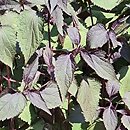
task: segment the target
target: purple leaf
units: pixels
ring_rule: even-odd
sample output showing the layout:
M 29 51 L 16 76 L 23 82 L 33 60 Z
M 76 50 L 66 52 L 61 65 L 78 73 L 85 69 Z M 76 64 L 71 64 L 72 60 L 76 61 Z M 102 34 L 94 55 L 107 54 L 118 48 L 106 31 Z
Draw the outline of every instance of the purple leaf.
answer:
M 97 56 L 93 54 L 89 54 L 86 52 L 82 52 L 81 50 L 81 55 L 85 62 L 94 70 L 95 70 L 95 71 L 97 74 L 98 75 L 102 78 L 108 80 L 116 80 L 116 75 L 113 67 L 108 61 L 104 61 L 106 60 L 102 58 L 101 60 L 98 56 Z
M 120 42 L 118 42 L 116 36 L 115 32 L 111 30 L 110 32 L 109 30 L 109 37 L 112 43 L 114 48 L 115 48 L 119 45 L 120 46 L 122 46 Z
M 122 124 L 115 130 L 126 130 L 126 129 Z
M 119 91 L 120 86 L 119 82 L 113 80 L 109 80 L 108 82 L 107 80 L 106 86 L 106 90 L 109 96 L 110 97 L 118 93 Z
M 57 83 L 59 87 L 62 98 L 63 102 L 65 98 L 68 90 L 72 82 L 73 78 L 73 64 L 71 60 L 71 54 L 67 55 L 60 55 L 57 59 L 55 65 L 55 76 Z
M 23 76 L 23 80 L 25 83 L 27 85 L 32 82 L 38 69 L 38 61 L 39 57 L 37 56 L 36 58 L 31 64 L 27 65 L 25 69 L 24 68 Z
M 76 27 L 69 27 L 68 29 L 67 27 L 67 32 L 72 42 L 72 43 L 77 45 L 80 44 L 81 37 L 79 31 Z
M 126 127 L 124 128 L 128 128 L 126 129 L 130 130 L 130 116 L 124 115 L 123 115 L 121 119 L 122 124 Z
M 87 40 L 89 44 L 90 48 L 95 48 L 102 47 L 109 39 L 109 37 L 107 31 L 104 26 L 103 24 L 97 24 L 91 28 L 88 32 L 87 36 Z
M 44 101 L 38 93 L 34 92 L 27 91 L 26 93 L 25 91 L 25 96 L 26 94 L 32 104 L 38 108 L 42 109 L 44 111 L 50 115 L 51 115 L 51 114 Z
M 113 109 L 111 109 L 111 104 L 108 108 L 107 107 L 103 113 L 103 120 L 106 130 L 115 130 L 117 126 L 118 120 L 116 111 Z
M 53 81 L 52 81 L 48 82 L 48 83 L 45 89 L 41 91 L 40 92 L 40 93 L 46 104 L 49 109 L 55 108 L 61 105 L 61 100 L 58 88 L 57 84 Z

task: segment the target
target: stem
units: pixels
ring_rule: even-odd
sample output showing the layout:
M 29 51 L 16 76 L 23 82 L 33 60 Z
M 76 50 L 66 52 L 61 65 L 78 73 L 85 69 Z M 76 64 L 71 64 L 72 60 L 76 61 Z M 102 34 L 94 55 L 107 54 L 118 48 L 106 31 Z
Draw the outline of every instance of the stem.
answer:
M 92 14 L 91 3 L 92 2 L 88 0 L 89 12 L 90 10 L 90 15 L 92 26 L 94 25 Z
M 7 78 L 8 80 L 7 79 L 8 84 L 8 88 L 11 88 L 11 84 L 10 77 L 10 71 L 9 66 L 6 65 Z
M 11 118 L 9 122 L 9 130 L 15 130 L 15 128 L 14 128 L 15 126 L 14 122 L 14 118 Z
M 50 14 L 48 10 L 48 22 L 47 20 L 48 24 L 48 38 L 49 44 L 49 48 L 51 48 L 51 38 L 50 25 Z

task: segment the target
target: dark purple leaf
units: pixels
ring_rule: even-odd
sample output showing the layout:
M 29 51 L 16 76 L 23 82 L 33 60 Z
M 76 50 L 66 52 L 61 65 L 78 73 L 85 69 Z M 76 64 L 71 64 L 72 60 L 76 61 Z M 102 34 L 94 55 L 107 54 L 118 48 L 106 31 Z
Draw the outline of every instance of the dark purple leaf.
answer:
M 124 43 L 120 51 L 121 56 L 128 62 L 130 63 L 130 46 L 128 44 Z
M 126 130 L 126 129 L 122 124 L 115 130 Z
M 88 32 L 87 36 L 87 40 L 90 47 L 91 48 L 95 48 L 102 47 L 109 39 L 108 33 L 103 24 L 97 24 L 91 28 Z
M 72 82 L 73 78 L 73 64 L 71 58 L 71 54 L 67 55 L 60 55 L 57 59 L 55 65 L 55 76 L 57 83 L 59 87 L 62 98 L 62 100 L 64 100 L 66 96 L 68 90 Z
M 115 130 L 117 126 L 118 121 L 117 114 L 115 110 L 111 108 L 111 104 L 108 108 L 107 107 L 103 113 L 103 121 L 106 128 L 106 130 Z
M 48 82 L 48 83 L 45 89 L 40 92 L 40 93 L 46 104 L 49 109 L 55 108 L 61 105 L 61 100 L 58 88 L 57 84 L 53 81 L 52 81 Z
M 25 69 L 24 68 L 23 77 L 23 81 L 24 81 L 26 85 L 33 81 L 33 80 L 38 69 L 38 61 L 39 57 L 37 56 L 36 58 L 31 64 L 27 65 Z
M 116 48 L 118 45 L 121 46 L 121 43 L 118 41 L 117 40 L 115 32 L 111 30 L 110 32 L 109 30 L 109 37 L 112 43 L 114 48 Z
M 110 97 L 118 93 L 119 91 L 120 86 L 119 82 L 112 80 L 108 80 L 110 81 L 107 81 L 106 85 L 106 89 L 109 96 Z
M 126 129 L 130 130 L 130 116 L 124 115 L 123 115 L 121 119 L 122 124 L 126 127 L 124 128 L 128 128 Z
M 80 44 L 81 37 L 79 31 L 76 27 L 69 27 L 68 29 L 67 27 L 67 32 L 72 42 L 72 43 L 77 45 Z
M 95 71 L 97 74 L 98 75 L 102 78 L 104 79 L 111 80 L 116 80 L 116 76 L 113 66 L 107 61 L 104 60 L 106 59 L 101 59 L 97 56 L 93 54 L 89 54 L 86 52 L 82 52 L 81 50 L 81 55 L 85 62 L 94 70 L 95 70 Z
M 40 94 L 39 94 L 35 92 L 33 92 L 27 91 L 26 93 L 25 91 L 25 96 L 26 94 L 32 104 L 38 108 L 39 108 L 46 112 L 47 112 L 50 116 L 51 114 L 44 101 L 41 97 Z

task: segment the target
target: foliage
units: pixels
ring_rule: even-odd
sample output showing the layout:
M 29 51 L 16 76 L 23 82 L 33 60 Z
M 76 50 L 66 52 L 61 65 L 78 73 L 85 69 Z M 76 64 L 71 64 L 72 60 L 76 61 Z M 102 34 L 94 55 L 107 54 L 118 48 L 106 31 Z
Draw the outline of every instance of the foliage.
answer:
M 71 1 L 63 0 L 0 0 L 0 44 L 1 48 L 0 55 L 0 129 L 3 130 L 38 130 L 90 130 L 130 130 L 130 81 L 129 77 L 130 73 L 130 0 L 109 0 L 109 4 L 107 0 L 69 0 Z

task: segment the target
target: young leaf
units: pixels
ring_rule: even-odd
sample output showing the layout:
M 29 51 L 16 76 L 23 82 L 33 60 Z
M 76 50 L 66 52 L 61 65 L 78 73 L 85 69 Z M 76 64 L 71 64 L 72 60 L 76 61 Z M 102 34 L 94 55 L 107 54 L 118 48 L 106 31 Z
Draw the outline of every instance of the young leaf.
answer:
M 95 70 L 95 71 L 97 74 L 98 75 L 102 78 L 108 80 L 116 80 L 116 76 L 113 66 L 108 62 L 102 59 L 101 59 L 97 56 L 93 54 L 89 54 L 85 52 L 81 52 L 81 55 L 82 57 L 89 66 L 94 70 Z
M 108 33 L 104 26 L 105 25 L 99 24 L 97 24 L 94 26 L 88 31 L 87 36 L 87 40 L 89 44 L 90 48 L 96 48 L 101 47 L 107 42 L 109 38 Z
M 123 99 L 123 100 L 130 110 L 130 92 L 129 91 L 125 93 Z
M 75 27 L 69 27 L 68 29 L 67 27 L 67 32 L 73 44 L 78 44 L 76 45 L 80 44 L 81 37 L 80 36 L 79 30 Z
M 35 60 L 29 65 L 28 64 L 24 70 L 23 75 L 23 80 L 27 86 L 30 82 L 32 82 L 35 77 L 36 74 L 38 69 L 38 58 L 39 60 L 38 55 Z
M 108 82 L 107 80 L 106 86 L 106 90 L 109 96 L 110 97 L 118 93 L 119 91 L 120 86 L 119 82 L 112 80 L 114 81 L 109 80 Z
M 54 20 L 54 24 L 55 22 L 59 33 L 63 36 L 63 28 L 62 28 L 64 24 L 63 21 L 63 13 L 60 7 L 58 5 L 52 13 L 52 16 Z
M 103 121 L 106 128 L 106 130 L 115 130 L 117 126 L 118 121 L 117 116 L 117 114 L 115 110 L 111 108 L 111 104 L 108 108 L 107 107 L 103 113 Z
M 0 61 L 1 61 L 5 64 L 12 68 L 12 66 L 14 58 L 16 51 L 15 53 L 16 41 L 16 37 L 15 32 L 12 27 L 8 26 L 4 25 L 6 26 L 1 26 L 0 29 L 0 46 L 2 50 L 1 52 L 0 50 Z
M 19 19 L 19 23 L 18 38 L 19 44 L 21 48 L 23 55 L 24 53 L 25 62 L 26 64 L 32 54 L 34 53 L 38 46 L 39 46 L 42 39 L 42 32 L 41 34 L 42 28 L 42 24 L 43 24 L 41 19 L 37 16 L 35 11 L 31 10 L 25 10 L 20 14 Z M 26 29 L 26 34 L 25 32 Z
M 71 59 L 70 55 L 71 57 L 70 53 L 69 55 L 60 55 L 57 59 L 55 65 L 55 76 L 57 83 L 59 87 L 63 102 L 65 98 L 68 90 L 70 86 L 71 82 L 72 84 L 73 76 L 73 65 Z
M 126 129 L 130 130 L 130 116 L 124 115 L 123 115 L 121 119 L 122 124 L 126 127 L 124 128 L 128 128 Z
M 109 37 L 112 43 L 114 48 L 116 48 L 119 44 L 121 47 L 121 43 L 117 41 L 115 32 L 111 30 L 110 32 L 109 30 Z
M 12 118 L 16 116 L 20 113 L 21 113 L 24 108 L 26 104 L 26 100 L 24 96 L 20 93 L 11 94 L 9 93 L 5 95 L 0 98 L 0 120 L 2 120 L 2 121 L 6 119 Z
M 49 109 L 55 108 L 61 105 L 61 101 L 59 92 L 58 87 L 56 83 L 52 81 L 50 81 L 47 85 L 45 89 L 41 91 L 40 92 L 41 95 L 46 104 Z
M 30 91 L 26 92 L 26 94 L 32 104 L 38 108 L 42 109 L 44 111 L 50 115 L 51 115 L 51 114 L 45 103 L 41 97 L 40 94 L 35 93 L 37 92 L 28 92 Z
M 85 116 L 86 121 L 88 121 L 92 123 L 98 116 L 98 112 L 97 112 L 99 101 L 100 90 L 101 86 L 100 83 L 93 79 L 89 79 L 88 78 L 87 83 L 84 79 L 81 83 L 77 96 L 77 100 L 79 103 L 83 112 L 84 118 Z

